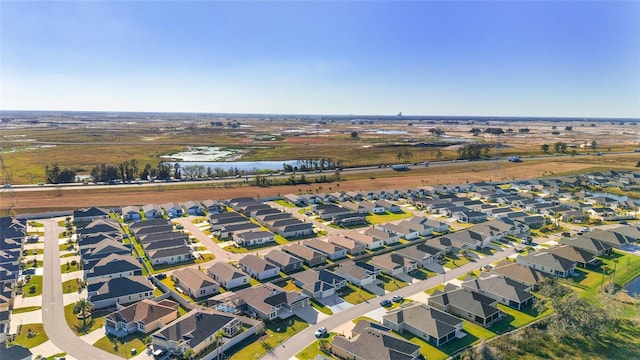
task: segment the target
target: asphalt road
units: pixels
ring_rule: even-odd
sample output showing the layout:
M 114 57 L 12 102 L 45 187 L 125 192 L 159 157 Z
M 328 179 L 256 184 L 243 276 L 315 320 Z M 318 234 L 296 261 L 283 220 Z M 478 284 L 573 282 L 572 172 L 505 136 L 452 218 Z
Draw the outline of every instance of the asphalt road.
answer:
M 41 220 L 44 225 L 44 258 L 42 302 L 42 315 L 45 332 L 54 345 L 71 357 L 80 360 L 102 359 L 107 360 L 123 360 L 121 358 L 94 347 L 80 339 L 68 326 L 64 314 L 63 291 L 61 283 L 61 271 L 59 254 L 58 233 L 64 230 L 58 226 L 55 220 Z
M 492 255 L 484 257 L 475 261 L 449 271 L 444 275 L 438 275 L 389 293 L 384 296 L 375 298 L 370 301 L 362 303 L 331 316 L 313 326 L 311 326 L 298 333 L 262 357 L 265 360 L 277 360 L 290 359 L 316 340 L 314 333 L 317 328 L 324 326 L 330 331 L 345 323 L 376 309 L 380 308 L 379 302 L 383 299 L 390 299 L 394 295 L 400 295 L 406 298 L 412 295 L 434 287 L 441 284 L 447 279 L 454 279 L 465 274 L 470 271 L 478 269 L 485 265 L 495 262 L 515 253 L 514 247 L 510 247 Z

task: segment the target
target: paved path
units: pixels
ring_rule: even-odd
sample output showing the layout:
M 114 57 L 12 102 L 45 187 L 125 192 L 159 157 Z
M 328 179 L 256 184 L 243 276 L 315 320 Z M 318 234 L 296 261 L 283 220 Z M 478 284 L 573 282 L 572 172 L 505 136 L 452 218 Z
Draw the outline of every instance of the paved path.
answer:
M 195 224 L 191 223 L 192 219 L 190 216 L 186 218 L 182 218 L 172 219 L 172 221 L 180 224 L 203 245 L 213 254 L 215 255 L 216 260 L 221 261 L 228 261 L 239 260 L 246 254 L 235 253 L 231 253 L 223 249 L 216 243 Z
M 55 220 L 42 220 L 45 226 L 45 242 L 44 252 L 45 256 L 44 263 L 45 270 L 43 279 L 42 312 L 43 325 L 46 333 L 53 344 L 63 352 L 65 352 L 75 359 L 82 360 L 102 359 L 107 360 L 121 360 L 121 358 L 94 347 L 80 339 L 69 327 L 66 322 L 64 314 L 64 306 L 61 282 L 61 274 L 57 233 L 61 231 Z
M 345 310 L 319 322 L 316 326 L 311 326 L 300 332 L 262 357 L 262 359 L 269 360 L 278 360 L 294 358 L 297 353 L 316 340 L 314 333 L 318 327 L 323 326 L 330 330 L 342 327 L 344 323 L 349 322 L 353 319 L 372 311 L 380 308 L 379 302 L 383 299 L 390 299 L 394 295 L 400 295 L 406 298 L 423 291 L 434 287 L 441 284 L 447 279 L 454 279 L 465 274 L 470 271 L 478 269 L 485 265 L 498 261 L 516 252 L 512 246 L 508 248 L 489 256 L 482 257 L 475 262 L 471 262 L 449 271 L 443 275 L 437 275 L 430 278 L 386 294 L 385 296 L 375 298 L 371 301 L 362 303 Z

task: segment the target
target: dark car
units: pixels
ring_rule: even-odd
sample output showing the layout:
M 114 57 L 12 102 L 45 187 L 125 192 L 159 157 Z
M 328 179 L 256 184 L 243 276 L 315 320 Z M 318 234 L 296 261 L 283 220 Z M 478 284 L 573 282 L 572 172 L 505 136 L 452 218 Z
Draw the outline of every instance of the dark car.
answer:
M 389 300 L 387 299 L 385 299 L 381 301 L 380 304 L 383 307 L 387 307 L 392 305 L 392 302 Z

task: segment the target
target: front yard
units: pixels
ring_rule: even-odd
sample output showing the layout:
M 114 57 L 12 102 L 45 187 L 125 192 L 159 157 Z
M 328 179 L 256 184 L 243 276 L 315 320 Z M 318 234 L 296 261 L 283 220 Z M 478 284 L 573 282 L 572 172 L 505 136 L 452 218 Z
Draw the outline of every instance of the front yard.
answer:
M 84 335 L 90 332 L 100 328 L 104 326 L 104 317 L 111 312 L 109 311 L 92 311 L 91 318 L 87 319 L 86 328 L 83 325 L 83 321 L 77 318 L 77 315 L 73 313 L 74 304 L 72 303 L 64 306 L 65 318 L 67 323 L 74 333 L 79 336 Z
M 32 348 L 41 344 L 47 341 L 48 337 L 44 330 L 43 324 L 24 324 L 20 326 L 20 331 L 17 335 L 15 339 L 14 343 L 28 348 Z
M 382 282 L 383 288 L 387 291 L 394 291 L 403 287 L 408 286 L 408 283 L 388 275 L 379 275 L 378 277 Z
M 387 211 L 383 212 L 385 213 L 375 214 L 370 213 L 366 216 L 366 220 L 368 224 L 372 225 L 390 222 L 393 221 L 400 220 L 412 217 L 414 215 L 410 212 L 406 212 L 403 210 L 400 212 L 394 213 Z
M 136 333 L 123 338 L 118 338 L 114 336 L 106 336 L 101 338 L 92 345 L 105 351 L 124 358 L 131 358 L 145 351 L 146 347 L 143 341 L 147 335 Z M 135 352 L 131 350 L 135 348 Z
M 275 322 L 268 322 L 266 325 L 265 334 L 261 336 L 252 336 L 228 350 L 225 355 L 230 355 L 230 360 L 236 360 L 257 359 L 261 357 L 269 351 L 288 339 L 300 331 L 310 326 L 295 315 L 292 318 Z
M 342 298 L 346 301 L 352 304 L 358 304 L 368 300 L 370 300 L 376 297 L 376 295 L 367 291 L 367 290 L 361 288 L 350 283 L 342 289 Z

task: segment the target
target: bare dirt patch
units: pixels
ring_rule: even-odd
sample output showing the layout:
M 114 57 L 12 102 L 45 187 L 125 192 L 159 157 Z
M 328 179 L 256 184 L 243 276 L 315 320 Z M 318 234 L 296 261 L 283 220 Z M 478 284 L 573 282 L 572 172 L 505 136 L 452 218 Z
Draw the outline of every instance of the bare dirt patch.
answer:
M 495 167 L 490 163 L 476 165 L 472 163 L 450 168 L 443 173 L 430 173 L 425 171 L 414 175 L 410 172 L 404 173 L 399 177 L 352 179 L 331 183 L 285 186 L 262 187 L 250 186 L 174 189 L 166 187 L 144 187 L 134 190 L 125 190 L 112 187 L 96 190 L 80 190 L 16 192 L 17 204 L 14 208 L 15 213 L 25 213 L 71 209 L 93 206 L 118 207 L 129 205 L 160 204 L 168 202 L 199 201 L 210 199 L 228 199 L 238 197 L 263 197 L 299 193 L 316 192 L 320 186 L 323 192 L 340 191 L 385 190 L 398 189 L 443 184 L 460 184 L 484 181 L 506 180 L 532 178 L 561 173 L 581 172 L 594 167 L 594 163 L 563 162 L 559 161 L 533 162 Z M 9 199 L 3 196 L 0 200 L 0 208 L 6 211 L 9 205 Z M 478 170 L 471 170 L 475 166 Z

